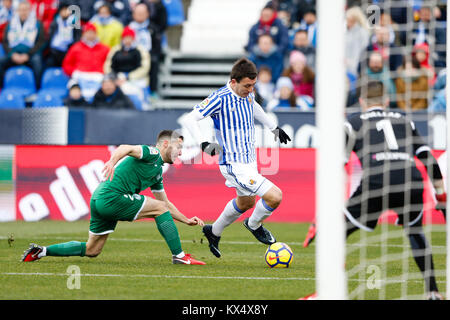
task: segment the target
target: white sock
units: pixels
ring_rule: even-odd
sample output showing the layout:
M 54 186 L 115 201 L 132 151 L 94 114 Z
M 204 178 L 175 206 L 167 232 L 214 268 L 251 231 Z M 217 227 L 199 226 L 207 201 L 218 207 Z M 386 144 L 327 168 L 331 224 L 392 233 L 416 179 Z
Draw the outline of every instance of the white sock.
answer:
M 38 258 L 41 258 L 46 256 L 47 248 L 45 247 L 43 247 L 43 251 L 38 254 Z
M 176 256 L 176 258 L 182 258 L 186 255 L 185 254 L 183 250 L 182 252 L 174 256 Z
M 212 230 L 213 234 L 220 237 L 224 229 L 238 219 L 239 217 L 243 212 L 237 207 L 236 203 L 236 199 L 232 199 L 234 200 L 229 201 L 225 207 L 223 211 L 219 217 L 212 225 Z
M 255 208 L 253 212 L 248 221 L 248 225 L 251 229 L 255 230 L 261 226 L 263 220 L 270 216 L 275 209 L 268 206 L 264 200 L 260 199 L 256 204 Z

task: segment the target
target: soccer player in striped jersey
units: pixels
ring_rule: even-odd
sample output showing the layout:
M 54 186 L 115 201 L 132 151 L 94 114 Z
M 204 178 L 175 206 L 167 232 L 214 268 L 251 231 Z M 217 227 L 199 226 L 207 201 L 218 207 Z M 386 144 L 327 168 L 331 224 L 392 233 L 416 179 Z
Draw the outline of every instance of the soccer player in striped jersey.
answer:
M 216 221 L 211 225 L 205 225 L 202 230 L 209 242 L 209 248 L 216 257 L 222 256 L 218 246 L 223 230 L 236 220 L 246 211 L 254 207 L 256 207 L 250 217 L 244 220 L 244 225 L 261 243 L 270 244 L 276 242 L 275 237 L 261 224 L 280 205 L 282 198 L 282 191 L 268 179 L 264 177 L 258 172 L 255 145 L 255 118 L 271 130 L 281 143 L 286 143 L 292 139 L 265 113 L 260 105 L 255 101 L 254 88 L 257 81 L 257 68 L 248 58 L 240 58 L 233 66 L 228 83 L 224 86 L 211 94 L 191 111 L 186 118 L 186 126 L 200 145 L 202 150 L 211 155 L 219 154 L 219 165 L 220 171 L 226 180 L 225 185 L 236 189 L 237 197 L 229 201 Z M 218 143 L 205 141 L 199 127 L 198 121 L 209 116 L 213 121 Z M 257 195 L 262 198 L 256 203 Z

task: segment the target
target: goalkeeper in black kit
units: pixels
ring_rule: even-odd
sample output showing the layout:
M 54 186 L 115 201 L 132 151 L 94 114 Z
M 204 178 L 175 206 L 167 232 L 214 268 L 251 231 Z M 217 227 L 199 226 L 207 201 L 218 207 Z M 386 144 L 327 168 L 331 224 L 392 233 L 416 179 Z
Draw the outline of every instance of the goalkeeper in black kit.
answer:
M 362 88 L 360 102 L 362 109 L 362 113 L 352 116 L 345 125 L 347 155 L 354 151 L 361 162 L 363 172 L 360 184 L 351 196 L 344 209 L 347 237 L 358 229 L 373 231 L 382 212 L 390 209 L 396 212 L 398 216 L 397 224 L 402 225 L 409 239 L 414 259 L 423 276 L 428 299 L 435 300 L 443 299 L 437 287 L 431 250 L 424 234 L 422 226 L 423 210 L 423 193 L 424 189 L 422 176 L 415 164 L 415 156 L 423 163 L 433 183 L 439 207 L 445 205 L 446 197 L 442 175 L 436 160 L 415 127 L 414 123 L 398 112 L 385 110 L 386 102 L 383 97 L 384 90 L 382 81 L 369 81 L 366 86 Z M 315 236 L 315 225 L 311 225 L 303 246 L 308 246 Z

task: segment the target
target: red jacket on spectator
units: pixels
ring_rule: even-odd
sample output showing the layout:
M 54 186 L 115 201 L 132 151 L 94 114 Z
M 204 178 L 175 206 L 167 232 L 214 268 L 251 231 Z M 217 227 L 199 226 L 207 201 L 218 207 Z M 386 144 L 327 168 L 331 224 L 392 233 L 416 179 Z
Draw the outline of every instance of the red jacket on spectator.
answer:
M 421 44 L 414 45 L 412 54 L 418 59 L 422 68 L 424 68 L 429 71 L 429 84 L 431 88 L 434 84 L 437 76 L 434 69 L 432 65 L 430 65 L 430 54 L 429 45 L 426 43 L 421 43 Z M 424 54 L 418 54 L 418 52 L 422 52 Z
M 71 46 L 63 61 L 62 67 L 65 73 L 70 76 L 76 70 L 84 72 L 94 72 L 103 73 L 103 67 L 109 52 L 109 47 L 98 42 L 92 47 L 88 46 L 83 40 L 81 40 Z
M 58 0 L 28 0 L 31 5 L 33 10 L 36 14 L 37 19 L 41 21 L 44 27 L 45 32 L 47 35 L 50 25 L 53 20 L 54 16 L 57 12 L 58 6 Z
M 4 31 L 8 23 L 9 22 L 5 22 L 5 23 L 0 24 L 0 42 L 4 41 L 3 40 L 3 37 Z

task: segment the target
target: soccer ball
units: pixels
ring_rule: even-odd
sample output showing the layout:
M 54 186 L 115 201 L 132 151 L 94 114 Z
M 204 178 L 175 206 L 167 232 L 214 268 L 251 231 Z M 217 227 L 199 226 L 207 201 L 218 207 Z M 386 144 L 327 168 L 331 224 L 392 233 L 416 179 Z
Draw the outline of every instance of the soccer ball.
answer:
M 265 260 L 268 266 L 272 268 L 288 268 L 291 263 L 293 259 L 293 253 L 291 249 L 287 244 L 281 242 L 277 242 L 270 245 L 266 251 L 265 256 Z

